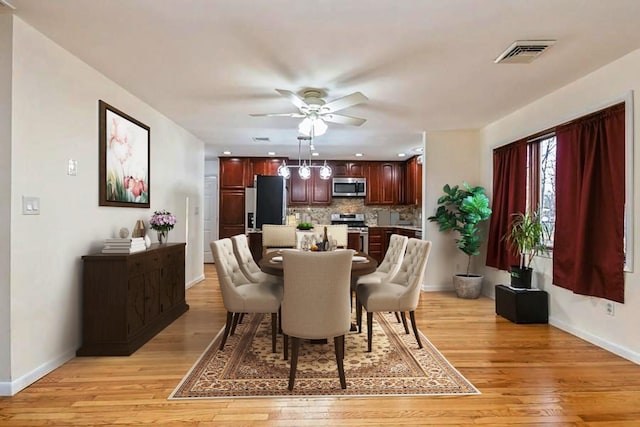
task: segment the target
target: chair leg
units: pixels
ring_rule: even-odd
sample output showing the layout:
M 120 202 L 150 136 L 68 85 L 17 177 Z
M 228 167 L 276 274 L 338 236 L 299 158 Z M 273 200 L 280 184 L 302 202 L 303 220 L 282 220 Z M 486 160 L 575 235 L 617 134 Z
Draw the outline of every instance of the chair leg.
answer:
M 362 305 L 358 299 L 356 299 L 356 315 L 357 327 L 358 333 L 362 333 Z
M 238 324 L 242 324 L 242 322 L 244 318 L 245 313 L 240 313 L 239 320 L 238 319 Z
M 226 322 L 222 340 L 220 345 L 219 350 L 223 350 L 223 348 L 225 344 L 231 328 L 232 323 L 233 313 L 228 311 L 227 314 Z
M 394 312 L 396 319 L 398 323 L 401 323 L 401 320 L 398 312 Z
M 410 333 L 408 327 L 405 312 L 400 312 L 401 319 L 405 330 L 405 333 L 408 334 Z
M 282 318 L 281 307 L 279 307 L 278 312 L 279 317 L 278 318 L 278 333 L 282 333 Z
M 367 325 L 368 329 L 367 333 L 368 343 L 368 352 L 372 352 L 372 335 L 373 337 L 372 330 L 373 316 L 373 312 L 367 312 Z
M 346 389 L 346 380 L 345 376 L 343 363 L 344 355 L 344 335 L 334 337 L 334 343 L 336 358 L 338 369 L 341 387 L 342 389 Z
M 415 319 L 415 313 L 414 311 L 410 311 L 410 317 L 414 334 L 416 338 L 416 340 L 420 349 L 423 348 L 419 335 Z
M 289 391 L 293 391 L 295 379 L 297 367 L 298 355 L 300 340 L 298 337 L 292 337 L 292 352 L 290 366 L 290 374 L 288 388 Z
M 289 342 L 288 335 L 287 335 L 283 333 L 283 358 L 284 360 L 288 360 Z
M 278 329 L 278 314 L 277 312 L 275 313 L 271 313 L 272 338 L 272 352 L 275 353 L 276 351 L 277 327 Z
M 234 313 L 233 322 L 230 333 L 232 336 L 236 333 L 235 332 L 240 316 L 241 313 Z

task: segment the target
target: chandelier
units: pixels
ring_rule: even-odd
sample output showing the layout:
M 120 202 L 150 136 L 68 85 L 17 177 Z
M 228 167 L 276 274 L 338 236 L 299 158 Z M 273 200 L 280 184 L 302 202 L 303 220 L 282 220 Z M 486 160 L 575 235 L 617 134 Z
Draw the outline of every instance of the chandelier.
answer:
M 298 165 L 287 165 L 285 161 L 277 168 L 277 174 L 288 180 L 291 175 L 291 168 L 297 168 L 300 179 L 307 180 L 311 178 L 312 172 L 312 168 L 319 168 L 319 177 L 324 180 L 331 179 L 332 171 L 325 160 L 323 165 L 312 165 L 311 157 L 312 145 L 312 136 L 298 136 L 299 153 L 298 160 Z M 303 141 L 307 144 L 309 156 L 308 165 L 307 161 L 302 159 L 302 145 Z M 311 134 L 314 134 L 313 129 Z

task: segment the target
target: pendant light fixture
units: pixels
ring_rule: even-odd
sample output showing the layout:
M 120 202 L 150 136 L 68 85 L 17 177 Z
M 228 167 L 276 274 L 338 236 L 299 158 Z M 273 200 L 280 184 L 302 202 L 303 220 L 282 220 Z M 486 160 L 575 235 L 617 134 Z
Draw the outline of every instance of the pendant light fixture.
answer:
M 297 168 L 300 179 L 307 180 L 311 178 L 313 168 L 319 168 L 319 177 L 324 180 L 330 179 L 332 175 L 332 170 L 325 160 L 323 165 L 312 165 L 311 154 L 313 144 L 312 140 L 312 136 L 298 136 L 299 152 L 298 161 L 298 165 L 287 165 L 285 161 L 278 167 L 277 172 L 278 175 L 284 177 L 285 179 L 289 179 L 291 175 L 290 168 Z M 302 160 L 302 145 L 303 141 L 308 144 L 309 160 Z

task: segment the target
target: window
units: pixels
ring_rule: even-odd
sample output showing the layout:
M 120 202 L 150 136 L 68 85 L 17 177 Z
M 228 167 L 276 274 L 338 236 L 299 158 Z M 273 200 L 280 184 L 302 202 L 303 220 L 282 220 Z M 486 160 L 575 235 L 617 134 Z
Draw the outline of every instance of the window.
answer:
M 538 206 L 540 210 L 540 218 L 549 232 L 548 240 L 544 243 L 550 248 L 553 248 L 553 237 L 556 220 L 556 136 L 552 135 L 539 140 L 536 145 L 538 162 L 537 166 L 539 179 L 539 190 L 536 195 L 536 203 L 532 207 Z

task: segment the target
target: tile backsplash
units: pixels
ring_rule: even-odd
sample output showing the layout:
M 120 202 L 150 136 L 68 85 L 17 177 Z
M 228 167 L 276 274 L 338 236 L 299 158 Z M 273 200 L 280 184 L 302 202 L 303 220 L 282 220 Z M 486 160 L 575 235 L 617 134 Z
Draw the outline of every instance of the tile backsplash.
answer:
M 334 198 L 331 205 L 326 207 L 322 206 L 318 207 L 311 206 L 305 207 L 292 207 L 288 209 L 288 215 L 297 215 L 297 222 L 310 222 L 314 224 L 331 224 L 331 213 L 361 213 L 365 214 L 365 221 L 368 226 L 384 225 L 379 223 L 379 217 L 397 217 L 400 224 L 421 226 L 421 207 L 415 206 L 398 205 L 386 206 L 365 205 L 363 198 Z M 388 212 L 398 214 L 389 216 Z

